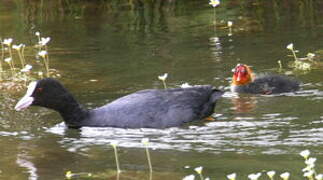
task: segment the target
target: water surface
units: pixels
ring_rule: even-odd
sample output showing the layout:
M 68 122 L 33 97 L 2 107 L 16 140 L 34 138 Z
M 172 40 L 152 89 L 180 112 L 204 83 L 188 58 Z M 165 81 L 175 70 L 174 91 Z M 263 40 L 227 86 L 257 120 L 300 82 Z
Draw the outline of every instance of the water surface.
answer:
M 206 2 L 191 0 L 147 1 L 77 2 L 66 4 L 62 1 L 41 3 L 37 1 L 0 1 L 0 36 L 4 38 L 13 37 L 17 43 L 22 42 L 30 45 L 36 42 L 34 32 L 39 31 L 44 35 L 52 38 L 49 47 L 51 67 L 57 69 L 62 76 L 61 80 L 80 102 L 89 108 L 100 106 L 119 97 L 142 89 L 163 87 L 157 76 L 166 72 L 170 74 L 166 84 L 174 88 L 185 82 L 192 84 L 211 84 L 217 87 L 228 90 L 231 76 L 231 70 L 238 62 L 252 65 L 255 72 L 277 72 L 277 60 L 283 60 L 284 71 L 293 71 L 286 66 L 292 60 L 285 46 L 293 41 L 299 56 L 320 50 L 323 44 L 319 39 L 322 37 L 319 2 L 302 6 L 289 1 L 279 4 L 262 2 L 241 4 L 225 3 L 216 9 L 218 26 L 214 32 L 213 19 L 213 10 Z M 219 102 L 215 110 L 216 121 L 189 124 L 183 127 L 159 130 L 153 129 L 83 128 L 79 130 L 67 129 L 57 113 L 47 109 L 34 107 L 22 112 L 14 112 L 13 107 L 24 92 L 2 92 L 0 109 L 0 141 L 1 145 L 0 174 L 1 179 L 63 179 L 66 171 L 79 172 L 90 172 L 98 179 L 116 179 L 115 164 L 113 150 L 110 145 L 111 141 L 118 140 L 120 161 L 123 172 L 119 179 L 148 179 L 149 175 L 144 146 L 140 143 L 143 137 L 150 138 L 151 155 L 154 170 L 153 179 L 179 179 L 194 172 L 193 168 L 203 166 L 205 175 L 214 178 L 224 178 L 226 174 L 236 172 L 246 180 L 248 174 L 265 170 L 290 171 L 293 179 L 303 179 L 301 170 L 305 165 L 298 153 L 305 149 L 310 149 L 314 156 L 319 158 L 317 170 L 322 169 L 323 130 L 321 126 L 323 119 L 322 107 L 323 99 L 322 69 L 316 69 L 306 73 L 294 71 L 292 76 L 303 82 L 302 90 L 296 93 L 273 96 L 232 95 L 228 93 Z M 227 20 L 234 21 L 233 35 L 228 37 L 228 30 L 224 25 Z

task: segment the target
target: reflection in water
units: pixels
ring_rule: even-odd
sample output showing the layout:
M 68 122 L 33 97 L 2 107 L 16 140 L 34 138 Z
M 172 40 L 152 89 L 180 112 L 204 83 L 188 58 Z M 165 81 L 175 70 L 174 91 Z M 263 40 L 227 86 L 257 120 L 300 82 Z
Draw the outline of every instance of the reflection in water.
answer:
M 18 154 L 17 157 L 16 163 L 21 167 L 26 168 L 29 174 L 29 178 L 27 179 L 32 180 L 36 180 L 38 179 L 37 170 L 37 169 L 31 161 L 28 159 L 32 158 L 30 157 L 25 154 Z
M 234 106 L 235 107 L 233 107 L 236 112 L 241 112 L 241 113 L 245 112 L 249 112 L 253 110 L 256 106 L 257 102 L 257 97 L 253 96 L 244 96 L 240 97 L 240 96 L 237 98 L 232 98 L 231 100 Z

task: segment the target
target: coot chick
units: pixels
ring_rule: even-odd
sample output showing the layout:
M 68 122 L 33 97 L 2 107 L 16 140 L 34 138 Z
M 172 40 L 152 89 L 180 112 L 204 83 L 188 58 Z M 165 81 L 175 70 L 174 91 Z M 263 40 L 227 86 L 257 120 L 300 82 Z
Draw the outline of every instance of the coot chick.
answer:
M 29 84 L 28 89 L 24 97 L 16 104 L 15 109 L 18 111 L 26 108 L 32 105 L 46 107 L 58 111 L 62 117 L 67 126 L 71 128 L 79 128 L 84 126 L 93 127 L 109 127 L 132 128 L 162 128 L 179 126 L 185 123 L 206 118 L 212 114 L 217 100 L 222 96 L 223 92 L 214 88 L 209 85 L 193 86 L 189 88 L 176 88 L 163 90 L 153 89 L 142 90 L 120 98 L 108 104 L 98 108 L 90 110 L 85 109 L 78 103 L 70 92 L 57 80 L 50 78 L 46 78 Z
M 260 74 L 256 76 L 252 71 L 250 67 L 246 65 L 242 64 L 238 64 L 233 71 L 234 72 L 231 87 L 231 91 L 234 92 L 240 93 L 263 94 L 273 94 L 290 92 L 297 91 L 299 88 L 299 82 L 296 80 L 288 77 L 288 76 L 273 74 Z

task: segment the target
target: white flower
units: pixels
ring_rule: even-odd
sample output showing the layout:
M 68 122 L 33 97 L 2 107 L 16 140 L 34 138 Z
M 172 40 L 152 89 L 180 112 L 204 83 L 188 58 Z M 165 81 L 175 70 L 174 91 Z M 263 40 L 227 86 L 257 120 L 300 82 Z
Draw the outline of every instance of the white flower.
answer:
M 76 175 L 70 171 L 67 171 L 65 175 L 66 178 L 69 179 L 70 179 L 74 176 Z
M 284 180 L 288 180 L 290 176 L 290 173 L 288 172 L 284 172 L 286 173 L 283 173 L 279 176 Z
M 22 69 L 21 68 L 21 72 L 28 72 L 32 69 L 32 65 L 26 64 L 28 65 L 24 65 L 26 66 Z
M 179 86 L 182 88 L 186 88 L 193 87 L 187 83 L 184 83 Z
M 309 157 L 310 153 L 310 151 L 308 150 L 304 150 L 300 152 L 300 155 L 306 159 Z
M 185 176 L 182 180 L 194 180 L 195 178 L 195 176 L 193 175 L 187 175 L 189 176 Z
M 4 61 L 8 63 L 10 63 L 12 59 L 11 57 L 7 57 L 9 58 L 5 58 Z
M 115 140 L 114 140 L 110 142 L 111 146 L 116 147 L 117 146 L 119 142 Z
M 167 79 L 168 75 L 168 73 L 165 73 L 165 74 L 158 76 L 158 78 L 159 80 L 164 81 Z
M 220 1 L 218 0 L 210 0 L 209 4 L 213 7 L 217 7 L 220 3 Z
M 257 180 L 261 175 L 261 173 L 256 173 L 258 174 L 249 174 L 248 177 L 250 180 Z
M 40 32 L 38 31 L 36 32 L 35 33 L 36 36 L 40 36 Z
M 301 170 L 304 172 L 310 171 L 316 166 L 314 164 L 310 164 L 308 165 L 304 168 Z
M 197 167 L 194 169 L 198 174 L 201 174 L 203 170 L 203 167 L 201 166 Z
M 18 50 L 20 50 L 22 46 L 23 48 L 24 44 L 20 44 L 18 45 L 12 45 L 12 48 Z
M 39 52 L 38 55 L 44 58 L 48 53 L 46 52 L 48 51 L 43 50 Z
M 148 145 L 149 143 L 149 138 L 144 138 L 140 141 L 145 145 Z
M 4 39 L 3 44 L 8 45 L 6 46 L 10 46 L 13 40 L 12 38 L 7 38 L 9 39 Z
M 306 172 L 302 175 L 305 177 L 310 178 L 314 175 L 314 171 L 312 170 Z
M 293 51 L 293 43 L 290 43 L 289 46 L 288 44 L 286 48 L 292 51 Z
M 319 174 L 315 176 L 315 179 L 318 180 L 323 180 L 323 174 Z
M 315 57 L 315 54 L 313 53 L 309 53 L 308 52 L 307 57 L 311 59 Z
M 50 37 L 44 38 L 42 37 L 40 42 L 39 40 L 39 44 L 42 46 L 44 46 L 52 39 Z
M 233 23 L 232 21 L 228 21 L 227 24 L 228 27 L 232 27 Z
M 43 72 L 39 71 L 38 74 L 38 76 L 42 77 L 43 76 Z
M 305 164 L 308 165 L 314 165 L 317 159 L 312 157 L 310 158 L 306 160 L 305 159 Z
M 230 180 L 235 180 L 236 178 L 236 173 L 232 173 L 232 174 L 227 175 L 227 178 Z
M 275 171 L 268 171 L 267 174 L 269 178 L 270 176 L 270 179 L 272 179 L 276 173 Z

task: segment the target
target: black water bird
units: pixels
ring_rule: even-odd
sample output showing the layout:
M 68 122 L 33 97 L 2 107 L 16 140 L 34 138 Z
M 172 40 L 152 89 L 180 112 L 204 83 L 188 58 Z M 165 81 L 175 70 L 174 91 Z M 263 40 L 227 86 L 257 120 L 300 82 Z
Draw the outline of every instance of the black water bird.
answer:
M 32 105 L 49 108 L 59 112 L 67 126 L 71 128 L 78 128 L 86 126 L 91 127 L 109 127 L 132 128 L 162 128 L 179 126 L 185 123 L 209 117 L 214 112 L 214 108 L 218 99 L 222 96 L 223 92 L 214 88 L 209 85 L 192 86 L 187 88 L 157 89 L 151 89 L 143 90 L 127 95 L 96 109 L 88 110 L 82 107 L 68 90 L 57 80 L 50 78 L 45 78 L 29 84 L 28 89 L 24 97 L 16 104 L 15 109 L 18 111 L 26 108 Z
M 273 94 L 291 92 L 297 91 L 300 87 L 300 83 L 296 80 L 287 76 L 283 75 L 275 74 L 267 74 L 269 73 L 257 74 L 257 75 L 253 73 L 250 67 L 244 64 L 238 64 L 233 71 L 233 76 L 231 86 L 231 91 L 234 92 L 240 93 L 263 94 Z

